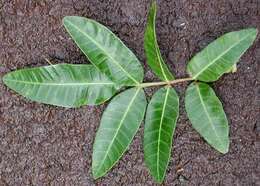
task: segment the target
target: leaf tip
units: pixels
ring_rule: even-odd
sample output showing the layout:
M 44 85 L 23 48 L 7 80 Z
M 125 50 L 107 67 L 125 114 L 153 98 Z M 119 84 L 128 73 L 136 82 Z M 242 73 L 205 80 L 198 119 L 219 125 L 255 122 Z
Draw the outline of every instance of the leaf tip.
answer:
M 258 29 L 254 27 L 250 28 L 249 28 L 253 33 L 257 34 L 258 33 Z
M 245 32 L 251 35 L 252 40 L 253 42 L 256 38 L 258 33 L 258 29 L 256 28 L 252 27 L 250 28 L 244 29 Z
M 252 31 L 254 35 L 254 39 L 257 37 L 258 33 L 258 29 L 256 28 L 252 28 Z
M 94 168 L 92 164 L 92 175 L 94 180 L 96 180 L 102 176 L 103 175 L 100 175 L 98 171 L 95 169 L 95 166 Z
M 226 148 L 222 149 L 218 149 L 219 152 L 223 154 L 224 154 L 228 153 L 229 149 L 230 148 Z
M 8 86 L 8 79 L 9 73 L 5 74 L 2 78 L 3 83 L 7 86 Z
M 96 180 L 104 176 L 105 174 L 106 176 L 107 171 L 101 171 L 99 168 L 99 170 L 96 168 L 92 166 L 92 175 L 94 180 Z
M 228 139 L 227 143 L 224 144 L 217 148 L 217 149 L 220 153 L 224 154 L 228 153 L 229 149 L 229 141 Z
M 94 172 L 92 172 L 93 178 L 95 180 L 96 180 L 101 177 L 99 176 Z
M 66 25 L 66 21 L 67 23 L 72 16 L 66 16 L 64 17 L 63 17 L 62 21 L 63 25 Z
M 156 8 L 157 2 L 156 0 L 152 0 L 152 6 L 154 7 L 155 6 Z
M 252 28 L 244 29 L 247 30 L 250 34 L 251 32 L 252 36 L 256 37 L 258 33 L 258 29 L 254 27 L 250 27 Z
M 6 83 L 6 75 L 8 74 L 5 74 L 2 78 L 3 83 L 6 84 L 5 81 Z
M 63 16 L 62 22 L 65 27 L 66 27 L 67 23 L 72 22 L 74 22 L 81 19 L 83 17 L 75 16 L 65 16 L 64 18 Z
M 160 176 L 162 177 L 157 177 L 155 178 L 155 182 L 159 183 L 157 184 L 162 184 L 164 180 L 164 176 Z
M 157 6 L 157 1 L 156 0 L 152 0 L 149 11 L 149 14 L 155 14 L 156 16 Z

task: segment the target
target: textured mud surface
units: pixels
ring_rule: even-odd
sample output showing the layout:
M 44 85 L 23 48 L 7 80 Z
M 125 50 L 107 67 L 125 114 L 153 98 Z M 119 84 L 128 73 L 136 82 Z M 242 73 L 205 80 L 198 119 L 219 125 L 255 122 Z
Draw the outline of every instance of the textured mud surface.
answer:
M 0 185 L 151 185 L 155 185 L 144 164 L 142 146 L 143 126 L 138 132 L 129 150 L 116 166 L 103 178 L 96 181 L 92 179 L 90 170 L 92 146 L 95 134 L 105 105 L 97 107 L 83 107 L 79 109 L 65 109 L 31 102 L 9 90 L 0 82 Z M 146 81 L 157 80 L 145 63 L 143 47 L 143 36 L 149 0 L 0 0 L 0 77 L 12 70 L 27 67 L 46 65 L 45 57 L 56 63 L 66 62 L 71 63 L 87 63 L 86 59 L 69 38 L 61 24 L 62 17 L 66 15 L 80 15 L 95 19 L 111 28 L 136 54 L 146 68 Z M 213 85 L 222 101 L 229 119 L 231 144 L 229 153 L 221 155 L 208 146 L 191 127 L 182 105 L 174 140 L 174 147 L 164 185 L 260 185 L 260 143 L 259 139 L 260 127 L 259 109 L 260 101 L 259 78 L 260 48 L 259 39 L 242 58 L 239 64 L 237 73 L 226 75 Z M 179 77 L 186 77 L 185 67 L 189 59 L 212 40 L 226 32 L 252 26 L 260 28 L 260 0 L 255 0 L 159 0 L 159 17 L 157 21 L 157 29 L 159 42 L 163 55 L 171 69 Z M 186 84 L 176 86 L 182 102 Z M 147 94 L 151 96 L 155 89 L 148 89 Z

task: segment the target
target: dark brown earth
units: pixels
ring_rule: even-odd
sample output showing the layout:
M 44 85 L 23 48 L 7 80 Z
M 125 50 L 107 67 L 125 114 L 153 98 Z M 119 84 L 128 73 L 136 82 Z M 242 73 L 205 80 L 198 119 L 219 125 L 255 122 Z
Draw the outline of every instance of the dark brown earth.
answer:
M 144 164 L 142 147 L 143 127 L 138 132 L 129 150 L 114 168 L 104 178 L 94 181 L 90 170 L 93 139 L 97 130 L 102 112 L 105 106 L 90 107 L 86 106 L 79 109 L 67 109 L 35 103 L 20 96 L 10 90 L 0 82 L 0 185 L 129 185 L 155 185 Z M 145 63 L 143 47 L 143 35 L 150 0 L 0 0 L 0 77 L 12 70 L 27 67 L 46 65 L 45 57 L 56 63 L 66 62 L 71 63 L 87 63 L 86 59 L 68 36 L 61 24 L 62 17 L 69 15 L 78 15 L 92 18 L 108 26 L 134 51 L 146 69 L 146 81 L 157 80 Z M 260 46 L 259 39 L 242 58 L 238 64 L 238 73 L 226 75 L 213 85 L 218 95 L 222 101 L 230 123 L 230 132 L 231 144 L 229 153 L 222 155 L 209 147 L 191 127 L 182 105 L 181 112 L 174 139 L 174 146 L 167 175 L 164 184 L 169 185 L 260 185 L 260 97 L 259 80 Z M 159 44 L 168 65 L 178 78 L 187 76 L 185 69 L 188 60 L 197 52 L 223 33 L 248 27 L 260 27 L 260 0 L 160 0 L 159 5 L 159 16 L 157 20 L 157 28 Z M 183 101 L 183 96 L 186 85 L 184 84 L 176 87 Z M 146 93 L 151 96 L 155 89 L 149 89 Z

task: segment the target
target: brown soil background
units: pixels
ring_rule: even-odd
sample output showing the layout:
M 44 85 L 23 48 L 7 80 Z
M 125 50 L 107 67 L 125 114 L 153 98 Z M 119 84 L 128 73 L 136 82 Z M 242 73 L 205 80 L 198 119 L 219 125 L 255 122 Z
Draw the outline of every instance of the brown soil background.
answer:
M 91 163 L 92 144 L 98 127 L 101 115 L 106 105 L 94 107 L 85 106 L 79 109 L 67 109 L 35 103 L 20 96 L 10 90 L 0 82 L 0 185 L 129 185 L 155 185 L 144 164 L 142 147 L 143 125 L 137 134 L 129 150 L 112 170 L 104 177 L 96 181 L 92 180 L 90 167 Z M 12 70 L 28 67 L 47 65 L 44 56 L 56 63 L 66 62 L 71 63 L 87 63 L 86 59 L 66 33 L 61 23 L 62 17 L 68 15 L 79 15 L 95 19 L 112 29 L 135 53 L 144 65 L 146 72 L 145 81 L 153 81 L 157 80 L 145 63 L 143 47 L 143 36 L 150 0 L 0 0 L 0 77 Z M 183 105 L 183 99 L 185 84 L 176 87 L 181 99 L 181 108 L 177 128 L 174 139 L 172 154 L 164 185 L 260 185 L 260 145 L 259 136 L 260 130 L 259 115 L 260 95 L 259 82 L 260 46 L 259 36 L 257 41 L 240 60 L 237 73 L 226 75 L 213 85 L 218 95 L 222 101 L 230 123 L 230 134 L 231 142 L 229 154 L 222 155 L 209 147 L 191 127 L 186 115 Z M 260 29 L 260 0 L 160 0 L 157 24 L 158 39 L 163 55 L 171 69 L 178 77 L 187 77 L 185 70 L 188 60 L 197 52 L 223 33 L 252 26 Z M 150 97 L 156 89 L 147 89 L 147 93 Z

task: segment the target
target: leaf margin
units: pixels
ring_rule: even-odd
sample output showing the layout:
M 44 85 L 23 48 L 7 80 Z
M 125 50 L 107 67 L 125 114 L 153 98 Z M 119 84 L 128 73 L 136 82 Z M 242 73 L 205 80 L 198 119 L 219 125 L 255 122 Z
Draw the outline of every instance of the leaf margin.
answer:
M 230 129 L 227 117 L 223 107 L 223 105 L 215 93 L 215 92 L 207 83 L 201 82 L 192 82 L 188 87 L 185 94 L 185 108 L 188 118 L 190 121 L 192 125 L 192 129 L 193 127 L 199 134 L 207 143 L 210 147 L 214 149 L 223 154 L 226 154 L 229 150 L 230 142 L 229 133 Z M 200 102 L 203 102 L 203 99 L 200 92 L 199 85 L 206 86 L 210 92 L 214 97 L 215 100 L 213 101 L 217 101 L 218 106 L 220 106 L 222 116 L 224 116 L 226 131 L 227 135 L 225 140 L 227 140 L 226 142 L 224 141 L 224 143 L 226 143 L 228 144 L 224 144 L 224 148 L 222 145 L 223 142 L 221 142 L 221 149 L 214 144 L 212 144 L 202 134 L 197 130 L 197 125 L 196 128 L 191 120 L 193 120 L 190 113 L 187 108 L 188 108 L 188 100 L 187 102 L 188 97 L 189 96 L 187 96 L 190 90 L 195 87 L 195 91 L 198 93 Z M 215 128 L 214 124 L 212 124 L 212 121 L 209 115 L 206 107 L 204 103 L 202 103 L 203 110 L 205 111 L 208 119 L 211 123 L 213 127 L 214 128 Z M 211 97 L 210 101 L 214 100 Z M 219 135 L 215 133 L 217 137 Z

